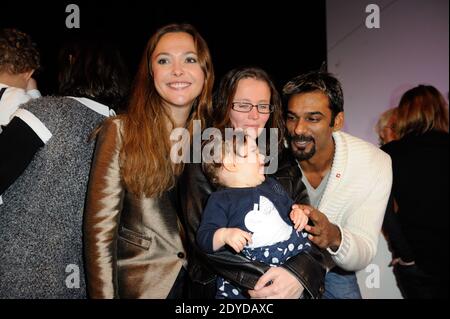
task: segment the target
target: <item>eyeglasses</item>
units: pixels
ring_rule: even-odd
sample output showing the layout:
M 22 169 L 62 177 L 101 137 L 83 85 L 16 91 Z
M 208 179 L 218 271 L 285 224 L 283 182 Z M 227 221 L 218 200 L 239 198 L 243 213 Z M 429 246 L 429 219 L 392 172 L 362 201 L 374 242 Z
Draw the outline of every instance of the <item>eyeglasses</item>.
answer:
M 258 112 L 264 114 L 268 114 L 272 112 L 273 112 L 273 105 L 267 104 L 254 104 L 246 102 L 233 102 L 232 105 L 232 109 L 236 111 L 241 112 L 247 113 L 251 111 L 253 107 L 256 107 Z

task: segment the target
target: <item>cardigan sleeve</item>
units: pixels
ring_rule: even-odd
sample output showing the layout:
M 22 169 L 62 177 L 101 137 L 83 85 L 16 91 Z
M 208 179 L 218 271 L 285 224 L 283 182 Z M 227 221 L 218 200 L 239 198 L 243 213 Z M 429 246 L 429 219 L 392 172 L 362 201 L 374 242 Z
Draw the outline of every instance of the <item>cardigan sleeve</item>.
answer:
M 328 250 L 332 256 L 333 261 L 340 267 L 349 271 L 356 271 L 365 268 L 372 260 L 375 256 L 384 215 L 390 194 L 392 183 L 392 166 L 390 157 L 381 151 L 382 155 L 373 159 L 380 162 L 379 166 L 374 168 L 371 177 L 366 175 L 367 181 L 365 191 L 359 194 L 363 199 L 358 207 L 353 207 L 340 222 L 334 223 L 339 227 L 341 234 L 341 244 L 337 251 Z
M 84 243 L 88 291 L 91 298 L 118 298 L 116 264 L 117 235 L 124 194 L 119 163 L 119 154 L 121 145 L 119 120 L 107 120 L 99 134 L 91 170 L 86 202 L 84 225 Z

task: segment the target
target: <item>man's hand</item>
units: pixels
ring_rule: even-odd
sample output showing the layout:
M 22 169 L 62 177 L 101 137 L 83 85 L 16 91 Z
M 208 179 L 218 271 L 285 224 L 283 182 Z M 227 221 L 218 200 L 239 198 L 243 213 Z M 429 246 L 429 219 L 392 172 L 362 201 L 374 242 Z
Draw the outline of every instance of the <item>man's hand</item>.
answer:
M 295 276 L 285 269 L 281 267 L 271 267 L 265 274 L 260 277 L 253 290 L 249 290 L 248 292 L 252 299 L 259 299 L 263 298 L 268 299 L 299 299 L 304 289 L 304 288 Z
M 291 221 L 294 223 L 294 227 L 296 231 L 300 231 L 304 229 L 308 222 L 308 217 L 303 209 L 300 208 L 296 206 L 298 205 L 294 205 L 292 210 L 290 214 Z
M 218 249 L 226 244 L 227 244 L 231 247 L 238 253 L 243 250 L 243 249 L 247 244 L 252 242 L 252 234 L 238 228 L 219 228 L 216 232 L 213 239 L 214 243 L 214 250 Z
M 313 223 L 315 226 L 306 225 L 305 229 L 309 234 L 308 238 L 315 244 L 321 248 L 329 248 L 335 251 L 338 249 L 341 243 L 341 236 L 339 228 L 336 225 L 332 224 L 324 214 L 308 205 L 293 205 L 304 210 L 305 213 Z

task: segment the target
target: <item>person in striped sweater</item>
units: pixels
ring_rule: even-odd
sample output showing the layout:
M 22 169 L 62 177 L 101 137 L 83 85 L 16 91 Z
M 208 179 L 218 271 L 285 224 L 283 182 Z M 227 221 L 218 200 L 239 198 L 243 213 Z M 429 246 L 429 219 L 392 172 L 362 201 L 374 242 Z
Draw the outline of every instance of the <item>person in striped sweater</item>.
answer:
M 25 103 L 32 99 L 40 98 L 41 95 L 37 88 L 37 84 L 34 78 L 32 77 L 35 71 L 40 68 L 40 54 L 35 43 L 34 43 L 29 35 L 16 29 L 6 28 L 0 30 L 0 134 L 2 131 L 2 126 L 6 126 L 10 121 L 14 112 L 17 110 L 20 105 Z

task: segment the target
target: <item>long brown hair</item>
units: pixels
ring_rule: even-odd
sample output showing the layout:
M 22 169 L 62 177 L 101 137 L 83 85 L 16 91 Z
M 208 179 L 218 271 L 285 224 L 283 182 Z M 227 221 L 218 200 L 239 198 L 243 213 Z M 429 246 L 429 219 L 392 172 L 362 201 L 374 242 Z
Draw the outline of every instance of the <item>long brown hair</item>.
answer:
M 266 82 L 270 89 L 271 93 L 271 99 L 270 104 L 273 104 L 274 110 L 264 128 L 276 128 L 279 130 L 278 141 L 280 144 L 284 135 L 284 129 L 283 114 L 281 98 L 273 82 L 267 73 L 263 70 L 257 67 L 243 67 L 230 70 L 222 79 L 215 97 L 214 109 L 215 113 L 213 119 L 213 126 L 221 130 L 231 127 L 230 114 L 233 100 L 240 80 L 250 78 L 265 82 Z
M 213 67 L 208 47 L 206 42 L 192 25 L 186 24 L 171 24 L 158 29 L 148 42 L 140 63 L 134 82 L 127 113 L 123 117 L 123 145 L 120 153 L 120 157 L 123 180 L 128 189 L 137 195 L 144 195 L 148 197 L 158 196 L 175 185 L 175 177 L 182 173 L 184 164 L 172 164 L 169 157 L 171 145 L 167 128 L 167 120 L 174 122 L 163 106 L 162 100 L 155 87 L 151 67 L 151 57 L 161 37 L 168 33 L 184 32 L 192 36 L 197 50 L 198 60 L 205 76 L 204 86 L 200 94 L 194 101 L 191 113 L 186 123 L 192 139 L 193 120 L 199 120 L 205 125 L 205 118 L 211 115 L 212 90 L 214 79 Z
M 407 134 L 413 134 L 420 135 L 432 130 L 447 132 L 449 131 L 449 119 L 448 106 L 443 96 L 435 87 L 427 85 L 420 85 L 404 93 L 400 101 L 397 112 L 396 130 L 400 139 Z
M 117 111 L 122 111 L 123 104 L 126 100 L 130 84 L 129 77 L 129 73 L 119 49 L 103 37 L 90 33 L 92 34 L 75 37 L 67 42 L 62 48 L 59 53 L 58 94 L 64 96 L 87 97 L 103 104 L 107 105 Z

